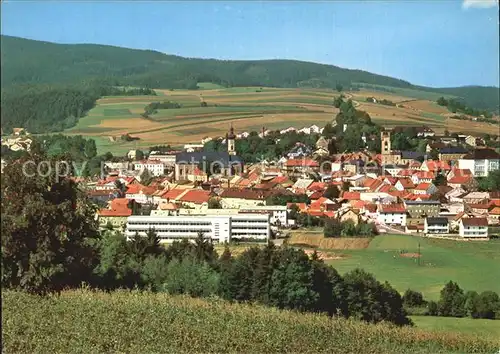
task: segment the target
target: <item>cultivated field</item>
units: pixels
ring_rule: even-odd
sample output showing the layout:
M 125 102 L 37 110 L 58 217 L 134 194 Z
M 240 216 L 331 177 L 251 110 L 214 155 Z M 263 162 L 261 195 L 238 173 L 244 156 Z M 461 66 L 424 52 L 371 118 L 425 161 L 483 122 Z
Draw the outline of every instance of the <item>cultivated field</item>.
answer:
M 291 89 L 248 87 L 224 88 L 214 84 L 202 83 L 200 90 L 156 90 L 159 96 L 108 97 L 100 99 L 86 117 L 80 119 L 76 126 L 66 131 L 67 134 L 79 134 L 96 139 L 99 152 L 123 153 L 132 148 L 143 148 L 158 144 L 169 144 L 173 146 L 198 142 L 206 136 L 220 136 L 225 134 L 232 122 L 237 132 L 256 130 L 260 131 L 264 125 L 267 129 L 282 129 L 292 126 L 298 128 L 315 124 L 322 127 L 334 118 L 338 110 L 332 106 L 333 99 L 338 93 L 331 90 L 321 89 Z M 434 98 L 435 94 L 425 95 L 418 90 L 387 92 L 362 90 L 344 93 L 348 98 L 352 98 L 359 109 L 368 111 L 374 121 L 389 127 L 397 125 L 427 125 L 441 132 L 447 127 L 450 132 L 459 131 L 482 133 L 496 133 L 497 127 L 491 124 L 454 120 L 448 123 L 446 117 L 449 112 L 427 99 Z M 152 102 L 169 100 L 183 105 L 181 109 L 164 109 L 146 119 L 141 116 L 146 105 Z M 398 107 L 387 106 L 365 102 L 367 97 L 390 100 L 401 105 Z M 128 133 L 141 139 L 132 142 L 112 141 L 109 137 L 116 137 Z M 200 107 L 202 101 L 207 103 L 207 107 Z
M 2 350 L 8 353 L 222 353 L 410 353 L 494 353 L 498 350 L 500 343 L 498 338 L 464 333 L 458 334 L 426 331 L 415 328 L 397 328 L 383 324 L 371 325 L 356 321 L 337 318 L 332 319 L 320 314 L 304 314 L 247 304 L 233 304 L 217 299 L 204 300 L 180 296 L 133 291 L 120 291 L 110 293 L 81 290 L 64 292 L 59 296 L 52 296 L 43 298 L 6 290 L 2 295 Z
M 435 317 L 433 316 L 410 316 L 416 327 L 421 329 L 439 332 L 450 333 L 462 333 L 472 335 L 483 336 L 495 339 L 500 338 L 500 320 L 477 319 L 467 318 Z
M 438 300 L 440 291 L 448 280 L 456 281 L 464 290 L 475 290 L 479 292 L 489 290 L 500 293 L 500 241 L 496 240 L 471 242 L 433 239 L 403 235 L 382 235 L 374 238 L 366 249 L 358 250 L 343 250 L 341 259 L 329 261 L 341 274 L 358 267 L 374 274 L 379 281 L 387 281 L 402 293 L 409 288 L 422 292 L 425 298 L 432 300 Z M 418 253 L 420 243 L 421 258 L 405 257 L 400 253 Z

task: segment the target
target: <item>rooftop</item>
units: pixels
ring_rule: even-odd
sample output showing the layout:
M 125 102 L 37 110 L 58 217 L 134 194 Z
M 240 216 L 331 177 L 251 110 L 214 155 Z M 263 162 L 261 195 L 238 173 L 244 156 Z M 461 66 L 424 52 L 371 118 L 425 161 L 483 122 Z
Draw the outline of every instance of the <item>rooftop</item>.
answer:
M 464 226 L 483 226 L 487 227 L 488 226 L 488 222 L 486 218 L 476 218 L 471 217 L 467 218 L 463 218 L 461 219 Z

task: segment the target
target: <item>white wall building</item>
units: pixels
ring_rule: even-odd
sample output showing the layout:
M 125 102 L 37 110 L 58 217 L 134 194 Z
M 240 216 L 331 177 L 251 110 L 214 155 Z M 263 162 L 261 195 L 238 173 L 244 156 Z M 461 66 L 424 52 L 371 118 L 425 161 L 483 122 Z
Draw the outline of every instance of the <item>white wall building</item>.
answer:
M 474 177 L 487 177 L 491 171 L 500 169 L 500 155 L 491 149 L 478 149 L 466 155 L 461 159 L 458 160 L 458 165 L 459 169 L 469 169 L 472 173 Z
M 197 237 L 198 232 L 202 232 L 213 241 L 220 243 L 229 242 L 232 240 L 247 240 L 267 242 L 270 234 L 270 216 L 267 214 L 235 214 L 237 215 L 185 216 L 128 216 L 125 234 L 127 238 L 133 237 L 137 231 L 140 235 L 145 236 L 147 231 L 151 228 L 155 230 L 162 243 L 170 243 L 174 241 L 184 239 L 193 240 Z
M 443 217 L 432 217 L 428 218 L 425 218 L 424 223 L 424 233 L 427 234 L 448 234 L 449 232 L 449 223 L 447 218 Z
M 151 175 L 156 176 L 160 176 L 164 174 L 165 167 L 163 163 L 159 160 L 146 160 L 142 161 L 138 161 L 134 162 L 134 170 L 137 171 L 141 171 L 141 173 L 145 170 L 149 171 Z
M 460 221 L 459 226 L 459 235 L 464 238 L 476 238 L 481 239 L 488 238 L 488 222 L 486 218 L 463 217 Z
M 377 210 L 377 221 L 382 224 L 391 225 L 395 225 L 406 226 L 406 212 L 405 208 L 403 204 L 379 204 Z

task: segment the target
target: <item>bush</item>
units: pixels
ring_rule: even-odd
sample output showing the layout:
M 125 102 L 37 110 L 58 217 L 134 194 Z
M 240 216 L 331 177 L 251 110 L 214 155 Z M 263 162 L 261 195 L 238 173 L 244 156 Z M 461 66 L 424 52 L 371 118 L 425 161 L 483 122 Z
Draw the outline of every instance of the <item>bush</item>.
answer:
M 219 285 L 219 275 L 205 262 L 199 262 L 190 257 L 186 257 L 181 261 L 175 259 L 170 262 L 167 268 L 167 272 L 166 281 L 163 286 L 163 290 L 168 292 L 171 294 L 187 294 L 193 297 L 206 297 L 212 295 L 217 294 Z
M 420 307 L 425 305 L 425 300 L 424 302 L 423 296 L 420 292 L 411 290 L 412 289 L 407 289 L 404 294 L 402 300 L 403 298 L 403 302 L 406 307 Z
M 437 316 L 438 314 L 438 306 L 437 302 L 433 301 L 429 301 L 427 304 L 427 315 L 432 316 Z

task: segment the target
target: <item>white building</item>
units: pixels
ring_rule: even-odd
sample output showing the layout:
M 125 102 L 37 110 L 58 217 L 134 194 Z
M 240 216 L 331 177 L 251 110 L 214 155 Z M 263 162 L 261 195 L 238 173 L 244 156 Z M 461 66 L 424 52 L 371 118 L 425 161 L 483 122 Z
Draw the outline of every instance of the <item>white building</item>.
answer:
M 406 226 L 406 210 L 403 204 L 379 204 L 377 210 L 377 221 L 382 224 L 391 225 L 395 225 Z
M 165 168 L 164 163 L 159 160 L 145 160 L 141 161 L 138 161 L 134 162 L 134 170 L 136 171 L 140 171 L 141 173 L 145 170 L 148 170 L 151 175 L 156 176 L 160 176 L 164 174 Z
M 271 206 L 264 206 L 244 207 L 240 207 L 239 212 L 247 214 L 270 214 L 270 224 L 277 225 L 288 226 L 289 223 L 288 218 L 288 212 L 286 206 L 276 205 Z
M 448 234 L 449 232 L 449 223 L 447 218 L 443 217 L 427 217 L 424 221 L 424 233 L 427 234 Z
M 458 160 L 458 165 L 459 169 L 469 169 L 472 173 L 474 177 L 487 177 L 489 174 L 489 172 L 500 169 L 499 163 L 500 159 L 500 155 L 492 149 L 477 149 Z
M 488 238 L 488 222 L 486 218 L 463 217 L 460 221 L 459 226 L 459 235 L 464 238 L 476 238 L 481 239 Z
M 134 236 L 137 232 L 144 237 L 149 229 L 155 230 L 162 243 L 170 243 L 177 240 L 181 240 L 185 239 L 192 240 L 196 239 L 199 232 L 203 232 L 205 236 L 215 242 L 221 243 L 228 242 L 232 240 L 268 242 L 270 232 L 270 216 L 267 214 L 228 214 L 230 215 L 190 216 L 128 216 L 125 234 L 127 238 Z

